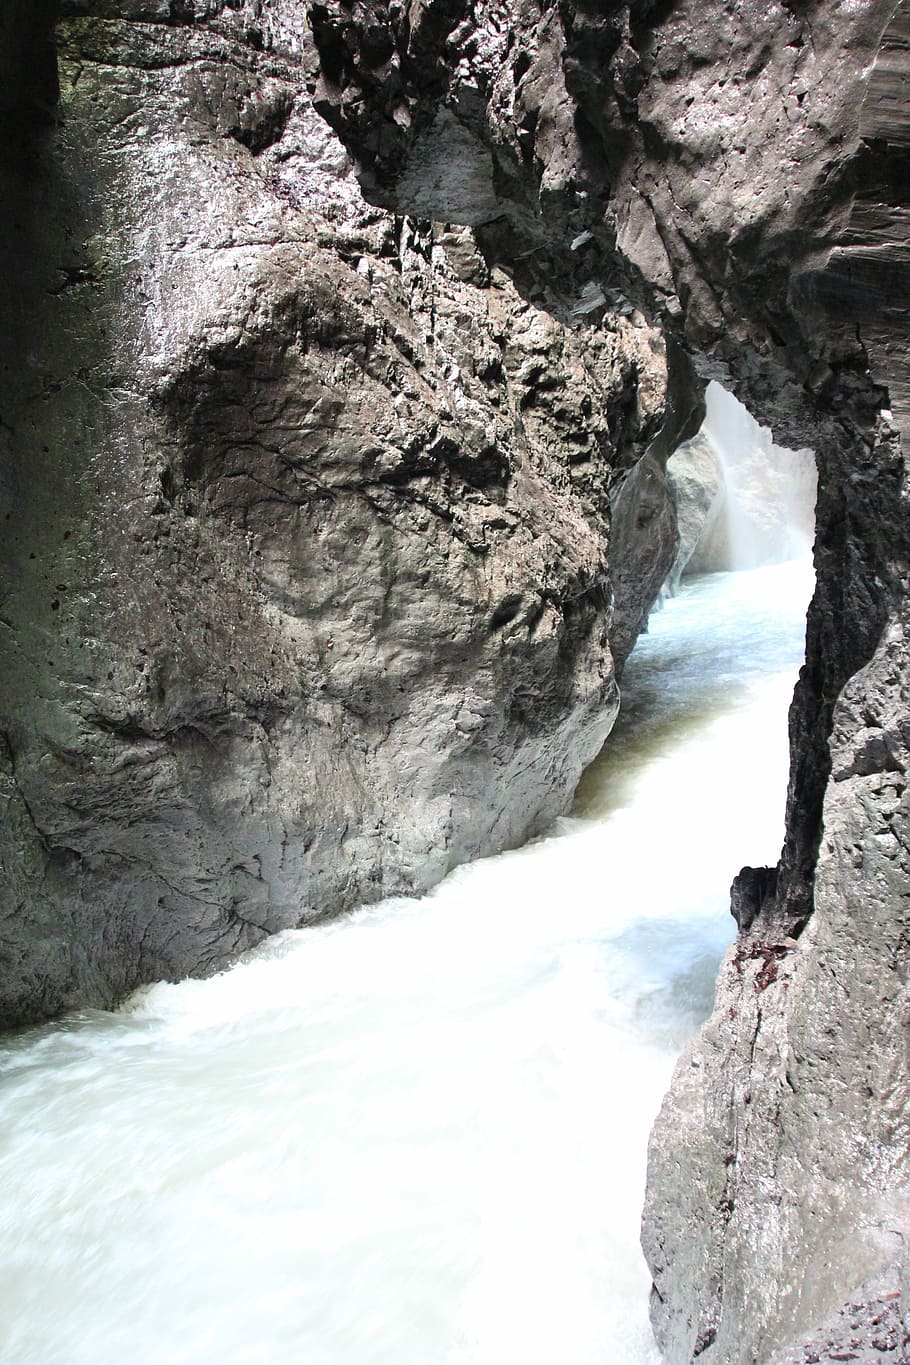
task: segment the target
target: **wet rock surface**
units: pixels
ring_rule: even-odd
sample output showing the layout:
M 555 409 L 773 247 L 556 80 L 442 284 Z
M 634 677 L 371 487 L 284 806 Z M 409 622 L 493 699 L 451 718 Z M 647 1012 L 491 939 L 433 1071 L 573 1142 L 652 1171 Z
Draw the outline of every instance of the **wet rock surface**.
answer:
M 566 807 L 583 766 L 597 753 L 619 704 L 611 649 L 610 496 L 662 427 L 666 390 L 664 344 L 642 319 L 613 315 L 584 330 L 527 298 L 479 251 L 470 231 L 403 220 L 364 204 L 343 148 L 309 102 L 315 54 L 300 4 L 192 4 L 65 0 L 54 31 L 43 7 L 7 7 L 2 21 L 37 78 L 5 85 L 3 139 L 2 535 L 0 1022 L 10 1026 L 81 1004 L 109 1005 L 141 981 L 211 971 L 270 933 L 389 893 L 423 890 L 459 861 L 524 841 Z
M 653 453 L 661 462 L 700 425 L 700 379 L 719 379 L 786 447 L 815 449 L 824 486 L 819 499 L 819 593 L 810 620 L 807 668 L 800 695 L 794 792 L 782 869 L 782 899 L 794 923 L 808 915 L 829 759 L 826 751 L 834 698 L 848 677 L 868 659 L 902 587 L 905 534 L 901 501 L 900 408 L 888 406 L 888 356 L 899 366 L 902 332 L 895 320 L 887 336 L 856 313 L 851 264 L 859 216 L 885 210 L 899 195 L 906 161 L 899 109 L 888 103 L 887 138 L 867 129 L 883 63 L 895 60 L 900 38 L 884 40 L 895 11 L 893 0 L 865 5 L 694 5 L 540 6 L 489 1 L 471 12 L 458 0 L 401 9 L 385 3 L 313 5 L 314 31 L 323 59 L 314 101 L 354 150 L 366 194 L 398 210 L 435 197 L 442 210 L 472 220 L 488 252 L 508 257 L 521 288 L 571 296 L 578 317 L 596 317 L 599 309 L 642 309 L 662 325 L 669 338 L 673 443 Z M 893 284 L 888 306 L 902 306 L 901 231 L 885 252 L 879 236 L 868 246 Z M 463 169 L 469 153 L 474 172 L 496 191 L 465 204 Z M 381 60 L 365 34 L 384 33 Z M 864 550 L 843 553 L 845 536 Z
M 653 1321 L 667 1361 L 763 1361 L 836 1314 L 861 1282 L 906 1259 L 907 1149 L 906 978 L 908 851 L 906 823 L 908 484 L 899 438 L 906 433 L 907 185 L 907 4 L 792 3 L 514 4 L 426 0 L 414 5 L 324 3 L 311 7 L 323 62 L 315 101 L 356 154 L 368 198 L 403 212 L 413 205 L 470 222 L 492 258 L 511 257 L 518 286 L 571 296 L 579 317 L 625 308 L 659 322 L 667 334 L 676 437 L 691 436 L 698 424 L 698 380 L 719 379 L 783 445 L 815 449 L 819 473 L 816 556 L 818 587 L 809 615 L 806 660 L 790 716 L 792 767 L 780 868 L 745 872 L 734 900 L 743 934 L 724 966 L 713 1018 L 682 1060 L 653 1137 L 644 1242 L 654 1275 Z
M 323 3 L 305 9 L 291 0 L 62 0 L 53 36 L 50 6 L 7 4 L 2 17 L 3 345 L 0 418 L 3 873 L 0 930 L 4 1024 L 42 1017 L 75 1003 L 108 1004 L 141 980 L 212 970 L 268 933 L 382 894 L 427 886 L 458 860 L 525 839 L 562 808 L 616 713 L 615 674 L 677 552 L 665 462 L 702 421 L 704 381 L 718 378 L 787 446 L 814 448 L 819 466 L 817 589 L 791 722 L 792 768 L 780 869 L 742 878 L 736 902 L 743 934 L 724 964 L 714 1016 L 683 1058 L 653 1138 L 645 1241 L 655 1280 L 654 1323 L 668 1362 L 769 1360 L 856 1300 L 855 1287 L 906 1260 L 907 1156 L 907 576 L 906 365 L 907 7 L 892 0 L 522 5 L 505 0 Z M 318 112 L 357 159 L 365 207 L 339 145 Z
M 862 1286 L 851 1302 L 845 1304 L 832 1322 L 812 1335 L 808 1340 L 774 1357 L 770 1365 L 817 1365 L 821 1362 L 838 1361 L 853 1361 L 861 1365 L 901 1365 L 910 1356 L 910 1325 L 906 1320 L 904 1295 L 893 1279 L 886 1279 L 875 1284 Z
M 711 442 L 702 431 L 675 451 L 668 464 L 667 474 L 670 496 L 676 508 L 679 546 L 669 578 L 669 587 L 675 590 L 701 542 L 705 542 L 714 535 L 719 521 L 724 513 L 726 487 L 717 452 Z M 690 571 L 697 572 L 697 561 Z

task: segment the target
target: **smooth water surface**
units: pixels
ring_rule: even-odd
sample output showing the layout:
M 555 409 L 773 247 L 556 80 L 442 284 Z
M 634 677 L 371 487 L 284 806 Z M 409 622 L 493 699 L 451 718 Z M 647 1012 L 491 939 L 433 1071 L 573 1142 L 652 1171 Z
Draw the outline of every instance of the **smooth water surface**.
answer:
M 532 846 L 461 869 L 423 901 L 390 901 L 325 927 L 285 934 L 230 972 L 206 981 L 152 987 L 118 1014 L 91 1012 L 13 1038 L 0 1053 L 0 1239 L 0 1360 L 5 1365 L 527 1365 L 640 1365 L 658 1360 L 647 1325 L 648 1275 L 637 1246 L 647 1135 L 679 1048 L 709 1007 L 717 962 L 732 933 L 727 887 L 742 863 L 775 862 L 782 839 L 787 708 L 801 654 L 811 568 L 789 565 L 699 580 L 657 614 L 626 671 L 624 716 L 604 755 L 584 777 L 573 815 Z

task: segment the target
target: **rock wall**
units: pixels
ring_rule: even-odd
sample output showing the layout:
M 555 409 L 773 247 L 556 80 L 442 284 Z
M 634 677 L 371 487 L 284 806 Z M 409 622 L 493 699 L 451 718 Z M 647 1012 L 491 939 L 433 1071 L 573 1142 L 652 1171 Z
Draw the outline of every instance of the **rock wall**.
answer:
M 609 500 L 664 424 L 666 365 L 663 339 L 637 315 L 608 315 L 593 329 L 543 307 L 479 250 L 470 230 L 403 219 L 364 204 L 345 151 L 309 102 L 316 66 L 303 6 L 292 0 L 62 0 L 61 5 L 3 5 L 0 108 L 2 315 L 0 382 L 0 801 L 0 1026 L 40 1019 L 75 1004 L 109 1005 L 141 981 L 211 971 L 269 933 L 391 893 L 423 890 L 459 861 L 524 841 L 562 810 L 609 729 L 618 706 L 610 632 L 628 648 L 647 603 L 647 583 L 612 612 Z
M 311 4 L 318 69 L 302 4 L 281 0 L 9 0 L 0 16 L 2 252 L 0 718 L 2 1023 L 39 1018 L 75 1003 L 108 1003 L 143 979 L 211 970 L 267 933 L 392 891 L 421 889 L 460 859 L 522 840 L 562 808 L 616 712 L 615 673 L 676 553 L 665 461 L 700 425 L 704 382 L 718 378 L 785 444 L 818 453 L 817 588 L 793 711 L 786 839 L 779 868 L 744 871 L 733 892 L 741 936 L 723 968 L 715 1015 L 682 1061 L 653 1140 L 645 1242 L 655 1278 L 654 1322 L 668 1362 L 765 1360 L 853 1299 L 856 1285 L 898 1284 L 907 1206 L 907 575 L 906 364 L 907 6 L 891 0 L 614 0 L 422 0 Z M 364 202 L 318 112 L 355 156 Z
M 809 613 L 806 658 L 790 715 L 792 762 L 785 843 L 777 869 L 744 869 L 732 897 L 742 935 L 724 964 L 714 1016 L 682 1059 L 653 1138 L 643 1242 L 654 1273 L 653 1321 L 667 1361 L 762 1362 L 877 1284 L 899 1294 L 908 1202 L 907 793 L 907 667 L 908 481 L 900 439 L 907 436 L 907 61 L 910 8 L 893 0 L 647 1 L 631 4 L 418 0 L 410 5 L 332 2 L 310 7 L 323 63 L 315 101 L 355 154 L 367 198 L 386 207 L 440 214 L 472 225 L 491 260 L 512 260 L 519 289 L 572 299 L 577 317 L 596 317 L 599 307 L 642 313 L 666 332 L 675 434 L 692 435 L 700 385 L 713 377 L 734 392 L 783 445 L 814 448 L 819 467 L 815 597 Z M 659 499 L 637 498 L 638 483 L 661 481 L 660 444 L 620 496 L 617 533 L 654 523 Z M 824 1340 L 849 1342 L 848 1309 Z
M 675 593 L 699 546 L 714 540 L 721 534 L 727 500 L 727 489 L 719 453 L 702 428 L 695 436 L 682 444 L 669 460 L 667 470 L 668 492 L 676 508 L 679 546 L 667 583 L 668 592 Z M 714 568 L 725 569 L 733 566 L 717 563 Z M 694 564 L 690 572 L 698 572 Z

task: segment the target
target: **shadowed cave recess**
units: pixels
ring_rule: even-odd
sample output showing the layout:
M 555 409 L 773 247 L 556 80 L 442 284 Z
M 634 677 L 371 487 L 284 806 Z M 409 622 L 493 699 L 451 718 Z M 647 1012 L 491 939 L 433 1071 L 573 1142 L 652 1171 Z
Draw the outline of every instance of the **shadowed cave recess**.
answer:
M 652 1323 L 666 1362 L 834 1359 L 881 1328 L 878 1357 L 899 1361 L 907 1204 L 907 476 L 901 445 L 907 422 L 907 9 L 893 0 L 516 5 L 502 0 L 300 4 L 293 0 L 63 0 L 57 5 L 8 4 L 0 17 L 3 312 L 0 425 L 2 495 L 0 1020 L 13 1027 L 81 1006 L 108 1008 L 144 982 L 209 974 L 267 936 L 388 895 L 421 893 L 462 862 L 523 844 L 561 815 L 618 713 L 618 675 L 664 584 L 681 573 L 671 454 L 700 431 L 708 384 L 735 395 L 788 450 L 816 452 L 815 596 L 791 718 L 785 842 L 778 866 L 744 870 L 732 888 L 739 938 L 722 963 L 714 1014 L 684 1053 L 652 1135 L 643 1241 L 653 1280 Z

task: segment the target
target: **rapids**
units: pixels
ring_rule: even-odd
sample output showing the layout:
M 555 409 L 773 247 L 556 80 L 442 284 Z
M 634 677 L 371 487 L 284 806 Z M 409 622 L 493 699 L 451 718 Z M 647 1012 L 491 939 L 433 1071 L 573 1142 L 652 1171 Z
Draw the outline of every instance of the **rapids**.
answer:
M 658 1360 L 647 1325 L 648 1276 L 637 1244 L 647 1135 L 680 1046 L 709 1009 L 718 960 L 733 935 L 727 888 L 742 863 L 776 862 L 781 841 L 787 765 L 786 713 L 802 651 L 812 567 L 803 562 L 693 580 L 656 615 L 625 671 L 623 716 L 603 755 L 584 776 L 573 813 L 528 847 L 462 868 L 422 901 L 391 900 L 326 926 L 285 934 L 219 977 L 148 988 L 116 1013 L 87 1012 L 6 1039 L 0 1053 L 0 1234 L 5 1255 L 0 1305 L 0 1360 L 5 1365 L 483 1365 L 640 1365 Z

